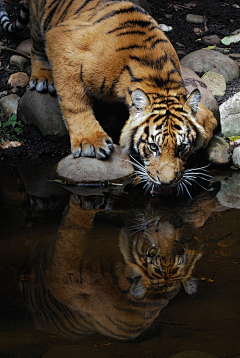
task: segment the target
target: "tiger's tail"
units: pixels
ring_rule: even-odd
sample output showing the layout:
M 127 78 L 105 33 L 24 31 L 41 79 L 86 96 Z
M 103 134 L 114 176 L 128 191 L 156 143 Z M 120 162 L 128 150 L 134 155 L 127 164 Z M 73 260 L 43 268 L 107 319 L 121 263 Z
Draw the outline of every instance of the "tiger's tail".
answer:
M 27 26 L 29 21 L 29 9 L 28 5 L 27 0 L 23 0 L 22 6 L 17 18 L 14 22 L 10 21 L 9 17 L 6 10 L 4 6 L 0 0 L 0 23 L 3 28 L 4 31 L 11 33 L 13 33 L 19 30 L 21 30 Z

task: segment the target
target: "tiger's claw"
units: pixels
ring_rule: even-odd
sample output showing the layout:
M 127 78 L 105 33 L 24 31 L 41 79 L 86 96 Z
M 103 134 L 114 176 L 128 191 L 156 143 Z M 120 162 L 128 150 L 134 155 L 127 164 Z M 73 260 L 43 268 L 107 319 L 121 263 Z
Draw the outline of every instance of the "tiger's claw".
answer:
M 82 140 L 73 139 L 71 148 L 74 159 L 75 158 L 82 156 L 83 157 L 94 157 L 98 159 L 104 159 L 108 157 L 110 155 L 113 148 L 113 142 L 111 138 L 109 137 L 103 137 L 104 133 L 100 135 L 98 131 L 94 137 L 95 137 L 95 141 L 91 141 L 90 138 L 85 138 Z
M 37 78 L 33 78 L 30 82 L 29 86 L 30 88 L 30 90 L 36 90 L 41 93 L 45 93 L 48 92 L 52 95 L 55 95 L 56 93 L 56 91 L 55 86 L 53 82 L 49 82 L 49 84 L 47 80 L 38 80 Z

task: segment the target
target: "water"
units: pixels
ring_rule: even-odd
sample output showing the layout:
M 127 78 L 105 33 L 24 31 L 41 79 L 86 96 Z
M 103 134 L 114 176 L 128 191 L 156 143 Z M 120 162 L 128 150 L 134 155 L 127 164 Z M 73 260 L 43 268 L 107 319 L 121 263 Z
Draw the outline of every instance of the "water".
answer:
M 46 159 L 39 163 L 11 164 L 0 163 L 1 242 L 0 263 L 0 357 L 48 358 L 83 357 L 170 357 L 180 352 L 201 351 L 223 358 L 240 357 L 240 263 L 240 240 L 239 236 L 240 220 L 238 190 L 240 179 L 237 172 L 215 172 L 215 182 L 209 191 L 196 193 L 193 199 L 146 196 L 140 187 L 134 187 L 84 190 L 76 187 L 66 187 L 51 181 L 55 160 Z M 148 271 L 148 278 L 143 271 Z

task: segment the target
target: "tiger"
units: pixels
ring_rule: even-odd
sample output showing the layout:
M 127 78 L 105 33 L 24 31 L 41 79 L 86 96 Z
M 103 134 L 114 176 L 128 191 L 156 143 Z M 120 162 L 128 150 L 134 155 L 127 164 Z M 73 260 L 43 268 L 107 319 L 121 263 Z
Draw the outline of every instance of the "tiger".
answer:
M 57 238 L 48 241 L 45 250 L 41 239 L 40 248 L 34 249 L 27 261 L 31 269 L 22 277 L 21 284 L 25 303 L 32 315 L 37 329 L 66 338 L 77 339 L 97 331 L 103 335 L 120 340 L 129 340 L 137 337 L 148 328 L 171 299 L 176 296 L 182 285 L 190 296 L 196 293 L 197 287 L 196 280 L 191 276 L 196 263 L 202 255 L 202 246 L 200 241 L 194 237 L 186 238 L 182 231 L 181 224 L 176 224 L 171 221 L 171 214 L 166 221 L 160 217 L 159 213 L 152 213 L 142 212 L 132 218 L 134 225 L 129 226 L 128 222 L 122 227 L 113 225 L 113 230 L 109 231 L 109 223 L 103 228 L 102 203 L 100 198 L 97 204 L 93 206 L 94 199 L 71 194 L 69 204 L 64 213 Z M 34 237 L 33 245 L 37 245 Z
M 71 150 L 74 159 L 80 156 L 107 159 L 113 150 L 113 140 L 103 129 L 95 117 L 93 109 L 93 98 L 99 98 L 107 101 L 124 103 L 128 107 L 129 115 L 121 131 L 120 144 L 123 153 L 138 155 L 140 162 L 132 161 L 136 171 L 149 188 L 158 189 L 179 186 L 184 179 L 185 166 L 190 155 L 199 149 L 206 147 L 218 123 L 212 112 L 200 103 L 201 95 L 197 88 L 189 95 L 183 82 L 179 60 L 176 51 L 153 17 L 143 8 L 133 1 L 105 0 L 23 0 L 22 14 L 15 23 L 11 23 L 2 4 L 0 6 L 0 17 L 3 28 L 10 33 L 25 25 L 29 14 L 30 31 L 33 43 L 31 54 L 31 68 L 30 89 L 53 94 L 57 92 L 59 104 L 70 136 Z

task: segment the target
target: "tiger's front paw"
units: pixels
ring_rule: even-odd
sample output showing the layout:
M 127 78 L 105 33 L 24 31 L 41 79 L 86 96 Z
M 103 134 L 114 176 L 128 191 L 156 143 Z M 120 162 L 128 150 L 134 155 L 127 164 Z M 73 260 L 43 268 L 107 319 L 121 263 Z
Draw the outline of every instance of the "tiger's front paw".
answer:
M 32 90 L 36 89 L 39 92 L 44 93 L 48 92 L 52 95 L 56 95 L 56 91 L 54 83 L 52 79 L 49 79 L 43 76 L 39 78 L 35 77 L 32 76 L 30 80 L 30 89 Z
M 112 150 L 113 146 L 113 142 L 111 138 L 104 132 L 99 131 L 90 136 L 87 136 L 81 139 L 75 138 L 74 137 L 71 141 L 71 150 L 74 157 L 76 158 L 80 156 L 89 157 L 95 157 L 98 159 L 103 159 L 109 156 Z

